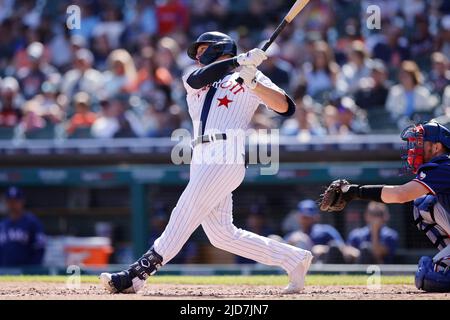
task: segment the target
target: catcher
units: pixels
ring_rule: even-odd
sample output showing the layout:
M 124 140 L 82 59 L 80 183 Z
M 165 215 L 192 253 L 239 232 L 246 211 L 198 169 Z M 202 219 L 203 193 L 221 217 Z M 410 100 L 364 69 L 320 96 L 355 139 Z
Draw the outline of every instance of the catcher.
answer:
M 386 203 L 402 203 L 414 201 L 414 221 L 419 230 L 423 231 L 439 251 L 433 258 L 427 257 L 421 257 L 415 277 L 416 288 L 431 292 L 450 292 L 450 170 L 450 131 L 439 123 L 431 121 L 426 123 L 410 126 L 403 130 L 401 137 L 407 144 L 407 154 L 404 158 L 408 169 L 417 175 L 413 180 L 403 185 L 396 186 L 380 185 L 361 185 L 351 184 L 343 179 L 332 182 L 320 197 L 319 204 L 321 210 L 330 212 L 343 210 L 348 203 L 353 200 L 369 200 Z

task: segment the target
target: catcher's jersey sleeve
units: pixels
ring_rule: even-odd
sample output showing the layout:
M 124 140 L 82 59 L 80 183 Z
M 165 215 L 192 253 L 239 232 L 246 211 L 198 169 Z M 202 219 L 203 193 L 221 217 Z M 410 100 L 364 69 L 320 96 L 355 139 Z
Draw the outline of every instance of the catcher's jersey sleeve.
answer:
M 417 175 L 414 180 L 420 183 L 426 187 L 432 194 L 446 193 L 450 195 L 450 164 L 439 164 L 433 163 L 433 165 L 426 166 L 422 166 L 419 170 Z

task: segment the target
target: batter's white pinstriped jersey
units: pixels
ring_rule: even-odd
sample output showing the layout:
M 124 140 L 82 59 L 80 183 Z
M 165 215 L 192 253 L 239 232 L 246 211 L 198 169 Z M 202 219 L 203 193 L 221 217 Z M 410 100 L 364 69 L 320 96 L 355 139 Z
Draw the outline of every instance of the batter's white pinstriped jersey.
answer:
M 215 133 L 224 133 L 228 130 L 233 129 L 237 129 L 246 130 L 256 110 L 260 104 L 264 104 L 259 97 L 255 94 L 247 86 L 239 84 L 236 80 L 239 76 L 239 72 L 230 73 L 220 80 L 213 83 L 200 89 L 193 89 L 186 81 L 188 77 L 194 70 L 191 70 L 183 76 L 183 82 L 187 92 L 187 102 L 194 129 L 194 139 L 199 135 Z M 281 92 L 284 94 L 284 91 L 276 85 L 266 76 L 258 70 L 256 76 L 258 81 L 266 86 Z

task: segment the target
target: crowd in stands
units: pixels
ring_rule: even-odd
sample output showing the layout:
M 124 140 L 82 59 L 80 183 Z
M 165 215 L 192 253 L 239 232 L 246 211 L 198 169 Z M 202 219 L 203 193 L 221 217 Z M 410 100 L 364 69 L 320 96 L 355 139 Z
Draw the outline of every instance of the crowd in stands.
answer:
M 186 47 L 202 32 L 213 30 L 225 32 L 237 40 L 241 51 L 252 49 L 268 37 L 291 5 L 286 0 L 115 0 L 82 0 L 62 1 L 34 0 L 0 0 L 0 134 L 1 138 L 77 138 L 160 137 L 169 136 L 174 129 L 181 127 L 191 128 L 180 75 L 193 63 L 186 55 Z M 259 69 L 294 97 L 298 107 L 296 116 L 287 120 L 261 109 L 253 118 L 252 128 L 281 128 L 283 134 L 301 137 L 396 132 L 408 122 L 440 117 L 440 121 L 448 121 L 450 106 L 450 3 L 443 0 L 373 1 L 312 0 L 302 13 L 280 36 L 268 52 L 269 58 Z M 78 5 L 81 13 L 80 28 L 69 30 L 66 25 L 68 5 Z M 366 10 L 369 4 L 380 6 L 381 29 L 369 29 L 366 22 L 369 15 Z

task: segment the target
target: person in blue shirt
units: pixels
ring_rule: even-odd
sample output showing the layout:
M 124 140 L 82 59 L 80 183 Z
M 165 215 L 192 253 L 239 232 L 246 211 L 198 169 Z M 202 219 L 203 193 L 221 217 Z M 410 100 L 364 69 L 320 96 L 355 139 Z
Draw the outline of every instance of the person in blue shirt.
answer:
M 372 264 L 393 263 L 395 253 L 398 243 L 398 233 L 393 229 L 385 225 L 389 219 L 389 212 L 387 207 L 385 204 L 374 202 L 370 202 L 367 207 L 364 216 L 365 216 L 366 226 L 352 230 L 349 235 L 347 242 L 347 244 L 359 250 L 359 255 L 356 261 L 357 263 L 366 264 Z
M 439 251 L 433 258 L 424 256 L 420 258 L 418 268 L 415 277 L 416 288 L 430 292 L 450 292 L 450 130 L 436 121 L 432 121 L 409 126 L 403 130 L 401 137 L 407 144 L 407 153 L 404 157 L 407 169 L 415 174 L 415 178 L 402 185 L 370 185 L 342 184 L 340 198 L 347 203 L 353 200 L 370 200 L 385 203 L 403 203 L 414 201 L 414 207 L 413 211 L 414 221 L 420 231 L 425 233 Z
M 16 187 L 9 187 L 6 192 L 5 196 L 8 213 L 8 217 L 0 221 L 0 266 L 5 267 L 15 267 L 35 265 L 41 265 L 45 249 L 45 235 L 40 221 L 31 213 L 25 211 L 24 206 L 25 199 L 23 191 Z
M 285 237 L 285 242 L 295 245 L 298 243 L 304 248 L 312 251 L 316 261 L 321 261 L 325 263 L 341 263 L 345 262 L 342 250 L 345 245 L 345 243 L 339 232 L 331 225 L 319 223 L 320 216 L 318 207 L 315 201 L 309 199 L 298 202 L 296 213 L 300 230 L 292 232 Z

